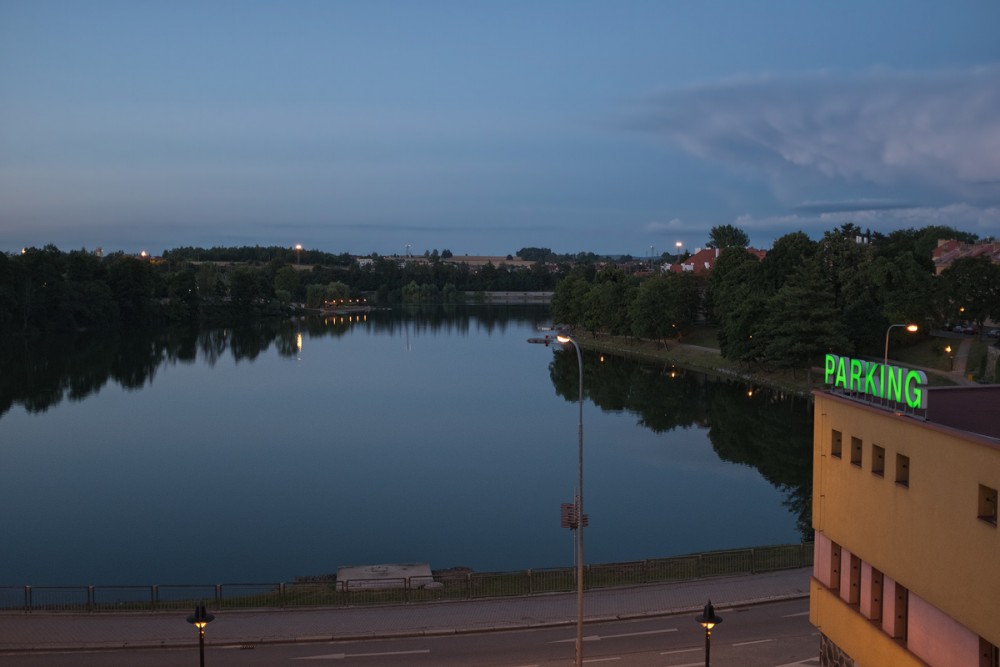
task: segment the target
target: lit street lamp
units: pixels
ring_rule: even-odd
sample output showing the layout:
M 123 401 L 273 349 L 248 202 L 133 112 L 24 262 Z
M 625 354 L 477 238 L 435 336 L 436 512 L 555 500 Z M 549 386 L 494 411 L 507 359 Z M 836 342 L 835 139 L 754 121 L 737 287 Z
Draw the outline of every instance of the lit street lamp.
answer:
M 207 613 L 203 602 L 200 602 L 195 609 L 195 613 L 187 618 L 187 622 L 198 628 L 199 634 L 199 644 L 200 666 L 204 667 L 205 663 L 204 656 L 204 643 L 205 627 L 214 619 L 214 615 Z
M 579 408 L 578 431 L 578 483 L 575 513 L 577 524 L 576 533 L 577 559 L 577 626 L 576 649 L 576 667 L 582 667 L 583 617 L 583 528 L 585 524 L 583 510 L 583 374 L 582 355 L 579 345 L 572 337 L 560 334 L 555 337 L 557 341 L 563 344 L 571 343 L 575 349 L 577 357 L 579 382 L 578 389 Z
M 297 256 L 297 264 L 301 265 L 301 253 L 303 249 L 303 248 L 302 244 L 296 244 L 294 248 L 296 250 Z
M 715 626 L 721 623 L 723 619 L 715 614 L 713 606 L 710 599 L 703 610 L 703 614 L 695 619 L 705 630 L 705 666 L 710 667 L 710 653 L 711 631 Z
M 884 368 L 888 369 L 888 359 L 889 337 L 890 332 L 892 329 L 897 327 L 904 328 L 909 332 L 913 333 L 918 330 L 918 326 L 915 324 L 891 324 L 886 331 L 885 340 Z

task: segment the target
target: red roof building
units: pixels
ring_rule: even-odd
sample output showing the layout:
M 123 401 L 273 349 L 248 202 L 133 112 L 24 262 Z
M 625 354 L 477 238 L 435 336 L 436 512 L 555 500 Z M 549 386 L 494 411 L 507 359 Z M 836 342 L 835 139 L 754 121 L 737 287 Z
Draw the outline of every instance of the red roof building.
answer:
M 956 260 L 962 258 L 974 258 L 982 256 L 988 256 L 994 264 L 1000 264 L 1000 243 L 994 241 L 972 244 L 963 243 L 956 240 L 948 240 L 940 239 L 937 246 L 932 251 L 932 258 L 935 268 L 935 273 L 939 274 Z
M 685 273 L 689 272 L 698 275 L 707 273 L 711 271 L 721 253 L 721 249 L 715 248 L 706 248 L 704 249 L 696 249 L 695 253 L 688 258 L 683 260 L 678 263 L 670 265 L 664 269 L 674 273 Z M 768 251 L 751 248 L 747 248 L 748 252 L 756 256 L 759 260 L 763 260 Z

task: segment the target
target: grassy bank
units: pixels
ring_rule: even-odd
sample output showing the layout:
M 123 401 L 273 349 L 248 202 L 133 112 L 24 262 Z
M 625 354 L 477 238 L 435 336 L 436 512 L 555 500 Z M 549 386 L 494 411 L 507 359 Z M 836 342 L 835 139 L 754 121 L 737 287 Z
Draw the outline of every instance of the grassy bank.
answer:
M 723 358 L 720 352 L 715 329 L 710 327 L 697 327 L 686 333 L 681 341 L 660 342 L 632 338 L 576 333 L 575 338 L 584 349 L 703 372 L 709 375 L 726 378 L 736 378 L 750 383 L 807 396 L 812 389 L 823 387 L 821 369 L 813 369 L 811 381 L 807 369 L 778 369 L 753 366 Z M 902 363 L 939 370 L 941 374 L 927 372 L 930 385 L 955 384 L 943 374 L 948 370 L 949 359 L 939 338 L 926 338 L 911 346 L 894 350 L 894 357 Z

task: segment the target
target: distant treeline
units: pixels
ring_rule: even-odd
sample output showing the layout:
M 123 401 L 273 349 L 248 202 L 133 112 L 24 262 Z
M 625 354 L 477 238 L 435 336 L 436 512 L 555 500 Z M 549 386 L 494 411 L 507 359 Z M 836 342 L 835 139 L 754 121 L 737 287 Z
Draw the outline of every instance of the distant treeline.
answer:
M 598 333 L 662 340 L 681 337 L 694 322 L 704 320 L 716 325 L 722 354 L 730 359 L 790 368 L 809 368 L 826 351 L 878 355 L 890 323 L 916 323 L 923 329 L 965 322 L 982 326 L 987 319 L 1000 320 L 1000 268 L 985 257 L 958 260 L 937 276 L 930 254 L 940 238 L 974 242 L 976 237 L 947 227 L 900 230 L 887 235 L 865 232 L 847 223 L 814 241 L 800 231 L 779 238 L 762 261 L 742 246 L 724 247 L 709 274 L 679 273 L 637 277 L 615 269 L 576 268 L 557 287 L 553 303 L 554 319 Z
M 76 331 L 169 323 L 223 322 L 238 318 L 285 314 L 294 303 L 319 308 L 328 300 L 368 298 L 370 303 L 437 302 L 458 303 L 484 291 L 553 291 L 558 276 L 540 261 L 529 268 L 512 268 L 502 263 L 478 268 L 443 261 L 440 255 L 420 262 L 407 258 L 372 256 L 362 264 L 349 255 L 277 247 L 215 248 L 209 249 L 181 248 L 164 252 L 161 258 L 115 254 L 104 257 L 82 250 L 64 252 L 51 245 L 40 248 L 28 248 L 16 255 L 0 254 L 0 333 Z

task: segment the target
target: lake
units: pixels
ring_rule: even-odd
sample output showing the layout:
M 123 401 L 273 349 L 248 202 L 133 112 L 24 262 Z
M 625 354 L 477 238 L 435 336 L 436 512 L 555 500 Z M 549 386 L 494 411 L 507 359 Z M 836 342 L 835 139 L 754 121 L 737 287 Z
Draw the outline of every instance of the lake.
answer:
M 573 565 L 572 533 L 560 527 L 560 504 L 572 502 L 577 476 L 577 355 L 526 343 L 549 318 L 547 308 L 469 306 L 371 312 L 364 316 L 261 323 L 233 329 L 110 335 L 69 341 L 33 340 L 5 344 L 0 364 L 0 521 L 5 528 L 0 585 L 162 584 L 287 581 L 296 576 L 334 573 L 338 566 L 406 562 L 494 571 Z M 798 542 L 809 522 L 811 415 L 807 401 L 689 372 L 584 353 L 585 531 L 585 559 L 590 563 L 638 560 L 708 550 Z

